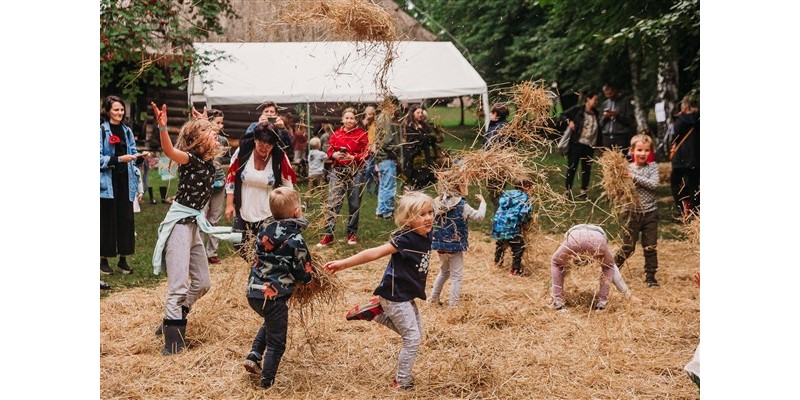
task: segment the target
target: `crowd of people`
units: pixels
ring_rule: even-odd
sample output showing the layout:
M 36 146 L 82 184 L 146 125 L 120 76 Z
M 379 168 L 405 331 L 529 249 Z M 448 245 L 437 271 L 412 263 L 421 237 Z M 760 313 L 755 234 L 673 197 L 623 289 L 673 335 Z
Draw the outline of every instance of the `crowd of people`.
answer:
M 459 306 L 465 252 L 469 246 L 469 220 L 483 220 L 487 211 L 486 201 L 479 194 L 477 210 L 467 203 L 467 182 L 438 186 L 435 200 L 417 189 L 427 186 L 434 180 L 430 165 L 439 156 L 436 144 L 440 141 L 422 106 L 410 106 L 405 116 L 397 106 L 393 115 L 369 106 L 361 112 L 351 107 L 343 109 L 339 129 L 318 129 L 311 138 L 279 114 L 276 103 L 267 102 L 258 121 L 249 126 L 232 155 L 223 132 L 224 116 L 219 110 L 192 110 L 192 119 L 180 127 L 175 145 L 169 137 L 167 107 L 152 104 L 162 153 L 178 166 L 178 191 L 159 229 L 153 260 L 154 273 L 168 272 L 164 316 L 155 333 L 164 337 L 164 356 L 185 350 L 185 333 L 190 309 L 211 287 L 209 264 L 220 262 L 216 252 L 218 240 L 230 240 L 241 254 L 253 250 L 246 296 L 252 309 L 263 319 L 243 364 L 247 372 L 261 376 L 261 387 L 272 387 L 287 343 L 288 302 L 297 284 L 314 285 L 311 254 L 301 232 L 309 225 L 303 214 L 303 196 L 298 192 L 296 167 L 307 165 L 308 193 L 318 193 L 328 180 L 324 234 L 317 247 L 334 245 L 335 221 L 346 197 L 348 202 L 347 243 L 356 246 L 362 195 L 371 181 L 375 185 L 378 201 L 374 217 L 394 220 L 397 226 L 385 244 L 324 264 L 323 271 L 330 274 L 389 256 L 387 267 L 370 300 L 350 310 L 347 320 L 374 320 L 402 337 L 392 388 L 404 390 L 414 389 L 413 366 L 422 338 L 422 320 L 415 299 L 443 305 L 440 298 L 445 283 L 450 280 L 449 307 Z M 637 301 L 619 272 L 633 252 L 640 235 L 645 261 L 645 284 L 656 288 L 658 215 L 655 196 L 659 168 L 652 162 L 653 140 L 646 134 L 636 134 L 629 102 L 620 99 L 614 87 L 606 86 L 602 113 L 596 110 L 600 95 L 588 92 L 584 102 L 562 113 L 573 133 L 570 139 L 566 185 L 569 194 L 579 163 L 582 168 L 580 199 L 587 196 L 591 164 L 595 148 L 618 147 L 631 154 L 629 173 L 640 199 L 623 214 L 623 247 L 612 257 L 603 227 L 581 223 L 570 228 L 550 260 L 552 307 L 562 311 L 567 304 L 562 284 L 566 267 L 573 257 L 587 256 L 600 263 L 599 293 L 592 306 L 598 310 L 606 309 L 611 283 L 631 301 Z M 151 154 L 137 152 L 132 130 L 122 123 L 126 107 L 121 99 L 111 95 L 104 101 L 101 121 L 101 273 L 113 273 L 107 258 L 120 255 L 117 267 L 124 272 L 132 271 L 125 257 L 134 253 L 133 206 L 144 193 L 138 168 Z M 491 187 L 492 201 L 496 204 L 491 238 L 496 239 L 495 266 L 502 268 L 506 249 L 511 247 L 511 276 L 523 275 L 524 231 L 532 216 L 532 180 L 519 178 L 513 188 Z M 681 213 L 699 212 L 699 103 L 687 95 L 675 123 L 672 144 L 673 183 L 676 206 Z M 495 104 L 485 136 L 485 147 L 492 147 L 495 134 L 504 127 L 509 108 Z M 429 294 L 425 293 L 432 250 L 437 252 L 442 266 Z M 411 188 L 397 199 L 397 179 L 402 173 Z M 223 213 L 232 227 L 218 226 Z

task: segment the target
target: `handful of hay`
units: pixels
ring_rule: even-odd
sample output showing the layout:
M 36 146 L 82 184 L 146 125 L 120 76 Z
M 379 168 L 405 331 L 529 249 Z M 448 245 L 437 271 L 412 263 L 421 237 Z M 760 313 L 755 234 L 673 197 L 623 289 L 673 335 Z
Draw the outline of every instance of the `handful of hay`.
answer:
M 352 41 L 389 42 L 398 40 L 393 17 L 380 6 L 370 1 L 362 0 L 323 0 L 312 2 L 305 0 L 295 0 L 286 6 L 286 11 L 282 17 L 282 21 L 295 25 L 305 26 L 324 27 L 330 31 L 334 40 Z
M 611 202 L 615 213 L 635 209 L 639 204 L 639 198 L 628 168 L 629 163 L 619 149 L 615 148 L 603 152 L 596 162 L 601 166 L 602 176 L 601 184 L 604 190 L 605 194 Z
M 312 312 L 316 306 L 331 306 L 339 302 L 342 294 L 342 284 L 340 280 L 333 275 L 327 274 L 322 271 L 323 260 L 315 253 L 312 257 L 311 267 L 312 269 L 312 281 L 308 284 L 298 284 L 288 302 L 291 307 L 299 309 L 301 312 L 307 308 Z

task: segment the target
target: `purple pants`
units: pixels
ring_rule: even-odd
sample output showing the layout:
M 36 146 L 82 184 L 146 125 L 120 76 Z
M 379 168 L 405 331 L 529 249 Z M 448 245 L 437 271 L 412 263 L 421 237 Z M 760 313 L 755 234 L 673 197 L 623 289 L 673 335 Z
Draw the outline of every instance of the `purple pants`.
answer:
M 564 268 L 574 256 L 581 254 L 587 255 L 600 262 L 602 267 L 602 274 L 600 280 L 600 290 L 598 296 L 598 301 L 607 301 L 608 295 L 614 272 L 613 267 L 614 263 L 613 256 L 608 247 L 606 239 L 602 233 L 589 230 L 576 230 L 570 234 L 559 246 L 551 259 L 552 293 L 552 298 L 563 301 L 563 278 Z

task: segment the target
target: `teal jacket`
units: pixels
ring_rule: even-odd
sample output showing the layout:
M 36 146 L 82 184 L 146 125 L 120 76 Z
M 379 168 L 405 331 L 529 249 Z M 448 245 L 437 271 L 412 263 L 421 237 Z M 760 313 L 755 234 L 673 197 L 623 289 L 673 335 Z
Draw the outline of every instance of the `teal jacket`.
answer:
M 240 243 L 242 239 L 242 232 L 232 232 L 232 227 L 228 227 L 212 226 L 205 217 L 205 213 L 200 210 L 193 209 L 182 205 L 174 200 L 165 218 L 159 226 L 158 231 L 158 237 L 152 260 L 153 272 L 157 276 L 166 265 L 163 255 L 166 249 L 166 244 L 168 239 L 175 224 L 180 220 L 186 217 L 195 217 L 197 224 L 201 231 L 222 240 L 227 240 L 236 243 Z

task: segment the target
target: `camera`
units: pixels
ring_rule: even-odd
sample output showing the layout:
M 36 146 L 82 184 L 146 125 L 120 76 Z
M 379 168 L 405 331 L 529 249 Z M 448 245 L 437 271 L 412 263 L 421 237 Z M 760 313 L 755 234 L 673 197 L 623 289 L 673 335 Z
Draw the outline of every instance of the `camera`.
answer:
M 275 123 L 277 120 L 277 116 L 268 116 L 267 119 L 267 121 L 271 123 Z
M 344 154 L 347 154 L 347 148 L 345 147 L 340 147 L 339 149 L 339 153 L 340 152 Z

